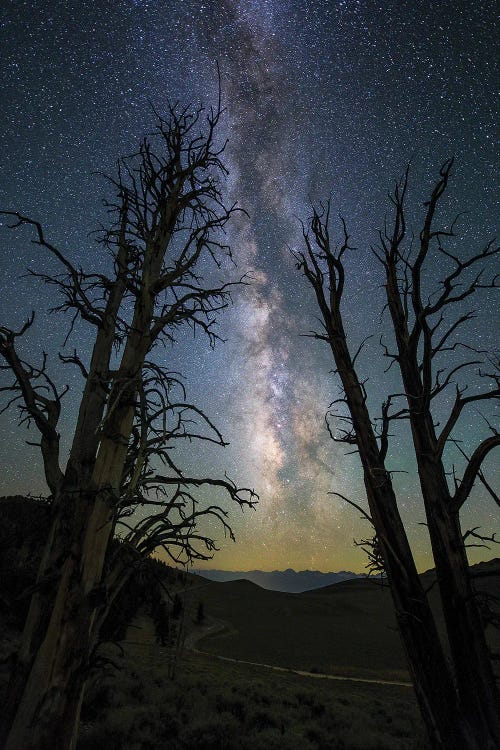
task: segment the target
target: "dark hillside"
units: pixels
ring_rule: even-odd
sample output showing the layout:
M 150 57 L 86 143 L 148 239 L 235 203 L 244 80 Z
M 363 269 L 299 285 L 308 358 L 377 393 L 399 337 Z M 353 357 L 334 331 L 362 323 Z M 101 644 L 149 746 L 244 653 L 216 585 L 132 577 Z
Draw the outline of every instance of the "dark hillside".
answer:
M 267 591 L 245 581 L 236 581 L 229 583 L 210 583 L 196 592 L 203 599 L 207 612 L 228 624 L 225 631 L 203 641 L 200 648 L 234 658 L 324 673 L 332 673 L 370 677 L 378 676 L 396 680 L 407 679 L 404 657 L 395 628 L 388 592 L 371 582 L 357 580 L 331 586 L 331 592 L 292 594 Z
M 371 678 L 408 679 L 404 654 L 400 644 L 389 589 L 370 579 L 354 579 L 300 594 L 290 594 L 265 590 L 245 580 L 222 583 L 211 582 L 196 589 L 196 596 L 204 601 L 206 612 L 227 624 L 225 630 L 205 639 L 199 647 L 207 651 L 238 659 L 325 673 L 332 673 Z M 478 593 L 498 596 L 500 592 L 500 560 L 473 566 Z M 499 632 L 489 626 L 488 631 L 492 647 L 498 651 L 500 647 Z M 431 603 L 435 607 L 439 623 L 441 618 L 437 603 L 437 586 L 430 590 Z M 422 574 L 426 586 L 432 586 L 434 579 L 433 571 Z
M 266 590 L 247 580 L 238 580 L 224 583 L 210 582 L 197 576 L 172 569 L 151 559 L 146 564 L 151 575 L 134 577 L 113 608 L 104 630 L 105 638 L 123 638 L 126 627 L 141 603 L 148 609 L 157 594 L 157 582 L 160 578 L 172 591 L 183 590 L 191 622 L 201 601 L 208 623 L 216 622 L 220 631 L 201 642 L 201 649 L 233 658 L 323 673 L 402 680 L 408 679 L 404 656 L 396 629 L 389 590 L 374 579 L 353 579 L 299 594 Z M 0 498 L 0 594 L 3 626 L 14 632 L 21 628 L 29 600 L 30 587 L 34 584 L 42 545 L 48 530 L 50 503 L 31 498 Z M 499 596 L 500 591 L 500 559 L 473 566 L 477 588 L 488 605 L 487 595 Z M 433 571 L 428 571 L 422 576 L 439 619 L 438 600 Z M 500 650 L 499 632 L 489 627 L 490 640 L 496 651 Z
M 11 651 L 23 626 L 30 600 L 30 594 L 35 583 L 43 546 L 49 530 L 50 518 L 50 502 L 45 499 L 16 496 L 0 497 L 0 625 L 3 632 L 1 651 L 4 657 Z M 197 577 L 182 570 L 173 569 L 158 560 L 151 558 L 141 561 L 134 558 L 130 561 L 133 571 L 131 579 L 115 599 L 101 631 L 101 639 L 122 640 L 128 625 L 140 606 L 151 608 L 153 602 L 160 597 L 160 590 L 182 588 L 193 585 L 197 581 Z M 120 542 L 115 539 L 113 549 L 120 549 Z
M 23 595 L 35 582 L 43 543 L 49 530 L 50 514 L 50 503 L 44 499 L 28 498 L 20 496 L 0 497 L 0 608 L 11 624 L 15 626 L 25 617 L 30 597 Z

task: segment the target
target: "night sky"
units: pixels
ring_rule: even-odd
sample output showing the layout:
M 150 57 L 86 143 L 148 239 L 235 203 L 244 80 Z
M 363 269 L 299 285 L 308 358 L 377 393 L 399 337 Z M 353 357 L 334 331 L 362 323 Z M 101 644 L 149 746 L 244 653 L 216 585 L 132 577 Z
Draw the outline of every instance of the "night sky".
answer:
M 382 271 L 370 251 L 389 206 L 386 194 L 412 158 L 409 216 L 416 227 L 441 162 L 455 154 L 454 180 L 439 213 L 444 223 L 460 210 L 468 211 L 460 220 L 461 247 L 475 250 L 494 235 L 497 92 L 495 2 L 331 0 L 181 0 L 5 2 L 1 11 L 2 101 L 0 205 L 43 221 L 47 237 L 88 268 L 104 268 L 106 261 L 90 233 L 105 217 L 102 200 L 110 191 L 96 172 L 112 172 L 118 156 L 129 154 L 154 123 L 150 102 L 162 113 L 168 99 L 209 106 L 216 102 L 218 61 L 226 110 L 218 137 L 226 139 L 227 199 L 239 201 L 250 217 L 233 225 L 229 235 L 239 273 L 251 271 L 255 283 L 235 294 L 235 306 L 221 317 L 219 332 L 227 341 L 211 350 L 205 338 L 188 333 L 161 356 L 184 374 L 190 399 L 206 410 L 231 444 L 224 451 L 197 446 L 176 449 L 182 464 L 201 474 L 227 472 L 238 484 L 255 487 L 261 498 L 257 510 L 230 513 L 238 544 L 225 542 L 210 567 L 237 569 L 309 568 L 362 570 L 366 559 L 352 541 L 370 532 L 355 510 L 327 493 L 333 489 L 365 504 L 357 457 L 345 457 L 343 447 L 330 442 L 324 428 L 324 413 L 339 391 L 327 350 L 301 335 L 315 326 L 311 292 L 295 270 L 290 248 L 300 248 L 300 219 L 308 218 L 310 201 L 332 196 L 332 216 L 344 215 L 357 250 L 350 256 L 344 312 L 353 352 L 367 333 L 378 334 L 389 320 L 380 320 Z M 52 269 L 52 261 L 29 243 L 30 233 L 0 229 L 2 321 L 17 328 L 31 310 L 49 308 L 48 290 L 20 277 L 28 266 Z M 401 427 L 392 440 L 389 465 L 394 470 L 400 505 L 420 568 L 431 567 L 407 431 Z M 13 415 L 2 415 L 0 428 L 6 437 L 0 448 L 2 494 L 46 492 L 36 448 L 26 447 Z M 376 334 L 359 361 L 375 414 L 388 390 L 397 387 L 396 373 L 385 374 Z M 55 369 L 68 320 L 40 313 L 25 351 L 48 352 Z M 464 527 L 482 525 L 490 534 L 499 525 L 494 503 L 478 489 L 463 514 Z M 495 345 L 495 299 L 474 300 L 479 312 L 468 333 L 483 346 Z M 67 451 L 81 386 L 77 373 L 67 367 L 58 377 L 72 386 L 61 425 Z M 485 406 L 468 410 L 461 422 L 468 450 L 484 432 Z M 91 332 L 81 327 L 69 347 L 89 352 Z M 472 550 L 473 561 L 499 554 L 494 550 Z M 485 467 L 490 483 L 495 480 L 493 455 Z

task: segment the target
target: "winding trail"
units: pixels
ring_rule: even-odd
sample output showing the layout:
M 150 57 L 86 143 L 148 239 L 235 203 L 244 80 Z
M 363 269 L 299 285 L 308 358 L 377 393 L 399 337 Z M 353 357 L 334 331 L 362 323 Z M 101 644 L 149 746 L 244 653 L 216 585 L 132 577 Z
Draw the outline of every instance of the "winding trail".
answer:
M 263 663 L 229 657 L 199 649 L 197 645 L 199 641 L 207 637 L 215 635 L 225 630 L 230 628 L 229 624 L 221 620 L 216 620 L 210 625 L 200 630 L 191 632 L 185 639 L 184 646 L 192 652 L 210 656 L 219 660 L 232 663 L 249 665 L 274 671 L 279 672 L 298 675 L 303 677 L 370 684 L 396 686 L 412 688 L 413 686 L 411 682 L 347 676 L 313 672 Z

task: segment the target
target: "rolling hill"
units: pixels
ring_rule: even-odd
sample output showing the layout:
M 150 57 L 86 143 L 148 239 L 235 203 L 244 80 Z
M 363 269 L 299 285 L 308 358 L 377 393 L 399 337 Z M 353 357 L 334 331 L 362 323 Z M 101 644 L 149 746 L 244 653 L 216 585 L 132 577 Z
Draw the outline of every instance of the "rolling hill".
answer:
M 299 594 L 293 594 L 266 590 L 247 580 L 241 580 L 223 583 L 214 582 L 200 583 L 185 594 L 192 607 L 199 601 L 203 601 L 208 618 L 225 623 L 224 629 L 204 639 L 199 646 L 202 650 L 232 658 L 316 672 L 341 674 L 369 678 L 377 677 L 396 680 L 408 680 L 404 654 L 400 644 L 389 590 L 376 581 L 364 578 L 351 580 Z M 498 595 L 500 591 L 500 559 L 472 567 L 477 575 L 477 589 Z M 443 620 L 437 604 L 437 591 L 431 589 L 430 596 L 440 626 Z M 499 632 L 490 629 L 490 640 L 497 651 L 500 647 Z M 422 574 L 425 585 L 430 587 L 434 578 L 433 571 Z

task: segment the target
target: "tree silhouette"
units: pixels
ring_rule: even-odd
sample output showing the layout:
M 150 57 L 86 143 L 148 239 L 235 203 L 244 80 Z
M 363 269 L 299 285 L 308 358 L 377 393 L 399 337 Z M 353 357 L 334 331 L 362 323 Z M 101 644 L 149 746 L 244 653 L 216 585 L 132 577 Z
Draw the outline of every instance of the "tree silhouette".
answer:
M 155 603 L 152 609 L 152 618 L 155 626 L 156 640 L 162 647 L 166 646 L 168 642 L 170 631 L 170 617 L 167 604 L 161 596 Z
M 173 601 L 172 610 L 172 618 L 177 621 L 181 616 L 183 612 L 184 608 L 183 601 L 179 593 L 175 593 Z
M 460 416 L 472 404 L 500 398 L 500 373 L 497 362 L 491 362 L 493 372 L 480 373 L 485 385 L 466 395 L 469 386 L 453 382 L 457 373 L 483 363 L 485 351 L 478 348 L 470 336 L 464 340 L 458 335 L 465 325 L 475 317 L 476 310 L 464 309 L 463 302 L 480 290 L 495 287 L 498 277 L 487 278 L 487 260 L 498 254 L 499 248 L 490 241 L 478 252 L 464 258 L 445 248 L 444 239 L 455 236 L 455 222 L 446 230 L 434 228 L 434 218 L 439 199 L 447 188 L 453 161 L 444 163 L 427 206 L 418 251 L 412 254 L 405 249 L 405 200 L 408 178 L 408 170 L 392 196 L 395 213 L 392 233 L 384 232 L 381 236 L 378 256 L 385 270 L 387 299 L 397 346 L 397 353 L 384 352 L 391 362 L 396 361 L 402 377 L 408 418 L 410 422 L 427 522 L 461 707 L 472 726 L 479 721 L 500 743 L 499 702 L 479 607 L 469 572 L 466 552 L 467 538 L 473 535 L 486 542 L 485 537 L 472 530 L 462 533 L 459 514 L 477 479 L 482 480 L 496 504 L 500 505 L 499 498 L 481 474 L 481 465 L 489 452 L 500 445 L 500 434 L 490 425 L 489 435 L 476 446 L 470 458 L 458 447 L 466 461 L 462 477 L 453 476 L 449 485 L 444 457 L 447 443 L 454 442 Z M 448 262 L 448 269 L 427 297 L 424 291 L 426 266 L 433 253 Z M 454 391 L 454 401 L 444 420 L 435 407 L 436 401 L 449 387 Z M 452 313 L 459 304 L 459 313 Z
M 137 153 L 119 162 L 116 176 L 109 178 L 115 197 L 108 205 L 110 224 L 98 237 L 111 263 L 111 272 L 85 271 L 46 238 L 41 223 L 16 212 L 2 212 L 11 219 L 10 227 L 34 229 L 34 244 L 58 260 L 62 272 L 56 276 L 33 270 L 31 276 L 53 287 L 59 298 L 53 309 L 71 314 L 70 336 L 74 326 L 85 322 L 96 331 L 91 354 L 60 352 L 61 363 L 76 366 L 85 382 L 67 466 L 61 467 L 58 426 L 67 388 L 59 389 L 48 369 L 48 358 L 44 353 L 41 364 L 31 364 L 20 354 L 22 338 L 34 323 L 34 312 L 19 330 L 0 327 L 0 352 L 5 362 L 2 368 L 14 378 L 3 390 L 11 397 L 8 406 L 20 406 L 20 420 L 38 432 L 46 480 L 52 496 L 52 523 L 9 688 L 3 728 L 7 750 L 74 747 L 82 694 L 101 624 L 114 597 L 126 583 L 135 560 L 161 547 L 177 562 L 208 558 L 216 548 L 214 540 L 200 530 L 199 522 L 208 516 L 218 521 L 227 535 L 233 536 L 219 501 L 223 493 L 241 507 L 254 505 L 254 491 L 237 487 L 230 479 L 185 475 L 171 455 L 175 442 L 198 440 L 225 445 L 220 432 L 199 407 L 187 401 L 180 377 L 162 363 L 179 329 L 186 326 L 206 334 L 212 345 L 217 337 L 213 328 L 217 313 L 229 305 L 233 281 L 211 285 L 204 281 L 203 272 L 213 274 L 232 253 L 224 241 L 224 229 L 238 208 L 224 205 L 221 182 L 227 173 L 214 139 L 222 108 L 207 112 L 171 105 L 166 119 L 158 117 L 155 135 L 142 141 Z M 113 555 L 109 541 L 118 532 L 129 555 Z
M 197 605 L 196 623 L 198 624 L 202 624 L 205 620 L 205 611 L 204 602 L 200 600 Z
M 494 748 L 500 745 L 499 702 L 480 604 L 474 590 L 466 555 L 466 539 L 473 533 L 486 540 L 476 529 L 461 532 L 459 512 L 479 477 L 498 505 L 498 498 L 480 470 L 485 456 L 500 443 L 496 429 L 476 447 L 470 458 L 459 448 L 466 461 L 461 480 L 445 471 L 444 452 L 447 442 L 457 440 L 456 429 L 461 412 L 471 403 L 500 397 L 498 372 L 480 371 L 485 387 L 465 396 L 466 386 L 455 385 L 454 403 L 440 431 L 434 411 L 435 399 L 454 384 L 455 375 L 484 360 L 485 353 L 476 349 L 471 339 L 461 341 L 456 335 L 475 314 L 461 306 L 477 290 L 494 288 L 497 278 L 487 279 L 487 263 L 500 250 L 491 243 L 464 259 L 443 247 L 445 239 L 454 236 L 455 221 L 448 230 L 434 229 L 436 208 L 448 182 L 453 161 L 447 161 L 441 169 L 425 211 L 418 247 L 406 241 L 405 199 L 408 180 L 408 170 L 391 197 L 395 215 L 379 234 L 380 246 L 374 250 L 385 271 L 385 287 L 397 351 L 392 353 L 381 339 L 384 355 L 400 368 L 404 392 L 388 396 L 377 421 L 369 414 L 366 382 L 359 378 L 357 360 L 363 345 L 352 356 L 348 344 L 341 305 L 345 288 L 345 255 L 352 249 L 344 219 L 340 244 L 333 248 L 329 228 L 330 203 L 315 210 L 304 233 L 305 252 L 295 252 L 297 266 L 315 291 L 322 329 L 309 335 L 329 344 L 344 395 L 330 405 L 326 423 L 332 439 L 355 447 L 361 461 L 370 513 L 348 498 L 339 496 L 359 510 L 374 526 L 375 537 L 369 549 L 379 570 L 383 568 L 390 585 L 399 628 L 418 700 L 433 748 Z M 391 474 L 386 465 L 391 425 L 396 420 L 409 420 L 445 621 L 450 661 L 439 639 L 434 619 L 419 577 L 397 505 Z M 440 282 L 427 293 L 427 266 L 435 254 L 452 264 Z M 465 353 L 467 358 L 456 362 L 453 356 Z M 457 304 L 458 315 L 448 318 Z

